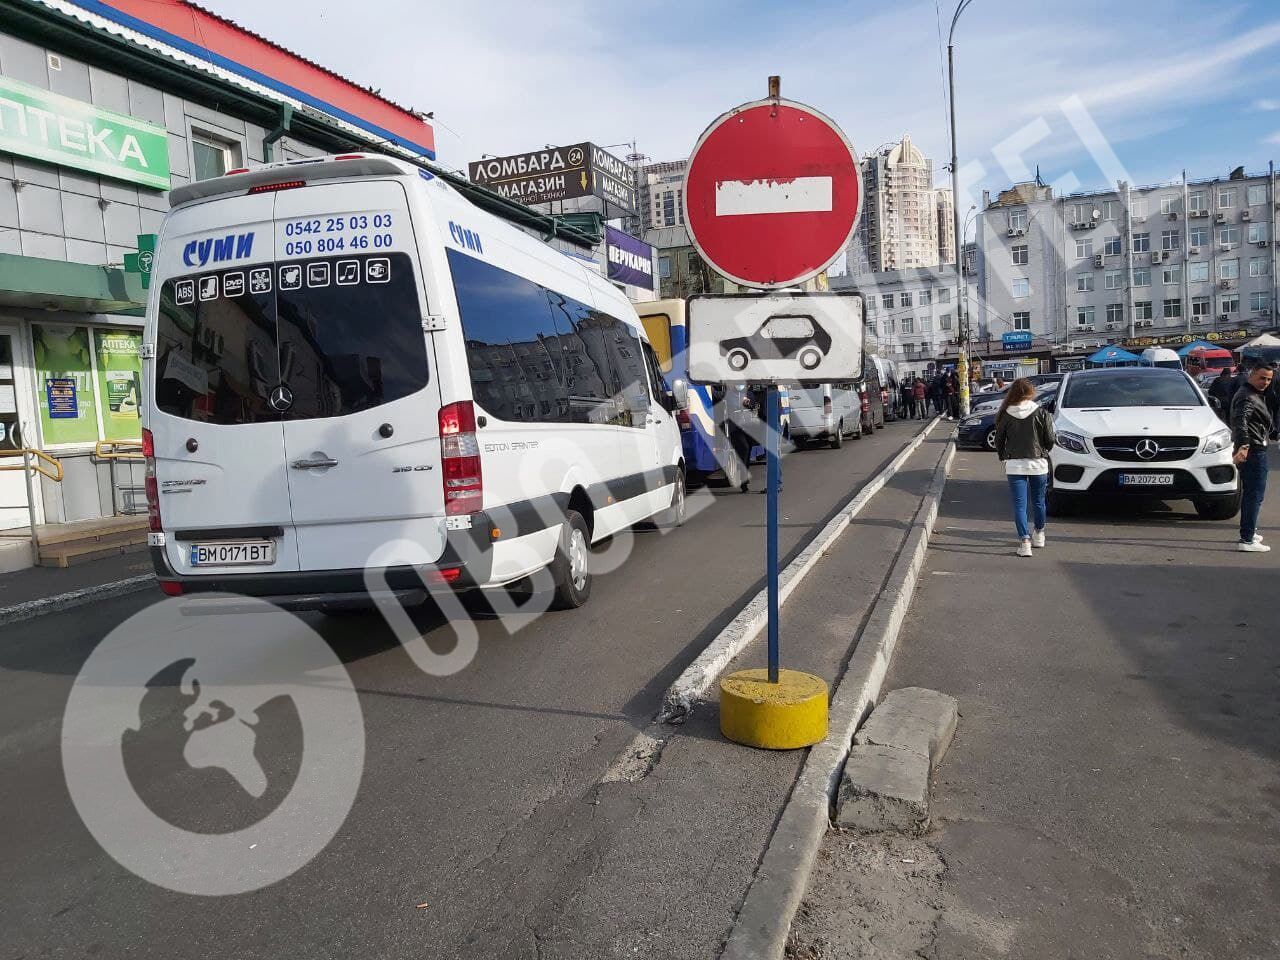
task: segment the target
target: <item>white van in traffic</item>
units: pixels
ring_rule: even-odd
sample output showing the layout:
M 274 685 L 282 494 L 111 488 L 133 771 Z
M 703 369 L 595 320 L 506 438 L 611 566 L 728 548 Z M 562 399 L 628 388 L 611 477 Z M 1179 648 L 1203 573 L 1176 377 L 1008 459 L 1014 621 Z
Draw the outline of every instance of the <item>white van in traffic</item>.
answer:
M 789 436 L 795 445 L 801 449 L 815 442 L 825 441 L 833 448 L 841 447 L 845 438 L 862 436 L 862 429 L 858 391 L 852 383 L 809 385 L 789 384 L 786 389 L 790 400 Z
M 472 204 L 427 170 L 382 156 L 353 155 L 273 164 L 176 188 L 160 234 L 144 342 L 144 434 L 152 556 L 162 588 L 171 595 L 214 590 L 275 598 L 294 607 L 319 607 L 364 595 L 366 566 L 385 544 L 407 541 L 426 554 L 428 567 L 395 564 L 379 572 L 392 590 L 422 592 L 423 579 L 464 589 L 507 585 L 549 567 L 562 608 L 585 603 L 591 589 L 590 544 L 655 515 L 674 525 L 684 521 L 684 468 L 674 395 L 668 392 L 633 307 L 621 292 L 584 266 Z

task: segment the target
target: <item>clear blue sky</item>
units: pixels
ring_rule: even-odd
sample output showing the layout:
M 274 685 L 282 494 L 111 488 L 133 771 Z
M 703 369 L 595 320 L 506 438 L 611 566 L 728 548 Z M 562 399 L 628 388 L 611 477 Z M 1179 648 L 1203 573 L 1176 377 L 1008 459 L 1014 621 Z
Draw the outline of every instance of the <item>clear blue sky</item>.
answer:
M 457 168 L 485 153 L 504 154 L 587 139 L 602 145 L 635 139 L 641 151 L 658 160 L 685 157 L 702 129 L 722 110 L 764 94 L 767 74 L 782 74 L 784 96 L 810 103 L 837 119 L 860 152 L 909 132 L 930 158 L 940 183 L 948 148 L 937 9 L 945 27 L 956 0 L 769 2 L 680 2 L 626 3 L 490 0 L 480 3 L 398 0 L 368 2 L 205 0 L 214 10 L 399 101 L 436 112 L 440 159 Z M 998 189 L 1038 164 L 1046 181 L 1102 187 L 1116 167 L 1097 163 L 1061 106 L 1076 97 L 1134 183 L 1149 183 L 1177 177 L 1184 166 L 1192 177 L 1223 175 L 1238 164 L 1257 171 L 1280 154 L 1280 9 L 1275 0 L 1245 2 L 1097 0 L 974 0 L 956 32 L 961 169 L 977 161 L 985 173 L 973 179 L 972 197 L 983 187 Z M 1007 147 L 1021 136 L 1029 141 L 1021 150 Z

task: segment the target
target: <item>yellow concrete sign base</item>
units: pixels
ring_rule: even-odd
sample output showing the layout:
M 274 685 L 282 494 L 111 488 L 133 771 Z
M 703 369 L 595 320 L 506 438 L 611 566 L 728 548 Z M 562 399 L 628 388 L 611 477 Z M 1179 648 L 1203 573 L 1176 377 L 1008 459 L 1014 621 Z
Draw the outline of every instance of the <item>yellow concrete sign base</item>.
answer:
M 720 724 L 722 734 L 731 741 L 767 749 L 794 749 L 813 745 L 825 739 L 828 727 L 828 686 L 821 678 L 797 671 L 780 670 L 777 684 L 769 683 L 767 669 L 751 669 L 725 676 L 720 683 Z

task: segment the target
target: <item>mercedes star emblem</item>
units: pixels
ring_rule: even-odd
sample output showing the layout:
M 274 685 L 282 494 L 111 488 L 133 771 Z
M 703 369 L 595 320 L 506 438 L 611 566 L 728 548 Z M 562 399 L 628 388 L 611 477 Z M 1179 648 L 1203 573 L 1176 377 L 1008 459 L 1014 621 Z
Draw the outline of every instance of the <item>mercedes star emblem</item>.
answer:
M 1160 451 L 1159 443 L 1151 439 L 1143 439 L 1138 442 L 1135 447 L 1135 452 L 1138 457 L 1144 460 L 1151 460 L 1155 458 Z
M 269 403 L 272 408 L 279 412 L 285 412 L 292 406 L 293 400 L 293 396 L 291 390 L 286 386 L 282 384 L 273 389 L 269 399 Z

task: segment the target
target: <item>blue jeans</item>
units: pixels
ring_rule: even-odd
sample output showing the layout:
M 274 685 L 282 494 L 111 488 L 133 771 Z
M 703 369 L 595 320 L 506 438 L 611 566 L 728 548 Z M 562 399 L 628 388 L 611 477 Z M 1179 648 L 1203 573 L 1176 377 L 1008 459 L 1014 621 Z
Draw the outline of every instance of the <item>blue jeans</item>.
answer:
M 1256 533 L 1258 518 L 1265 494 L 1268 470 L 1266 449 L 1255 445 L 1250 448 L 1249 456 L 1238 468 L 1242 492 L 1240 516 L 1240 541 L 1244 543 L 1251 542 Z
M 1046 523 L 1046 496 L 1049 480 L 1047 473 L 1038 475 L 1007 475 L 1012 501 L 1015 525 L 1020 539 L 1027 539 L 1031 536 L 1028 527 L 1028 496 L 1030 495 L 1035 531 L 1044 530 Z

